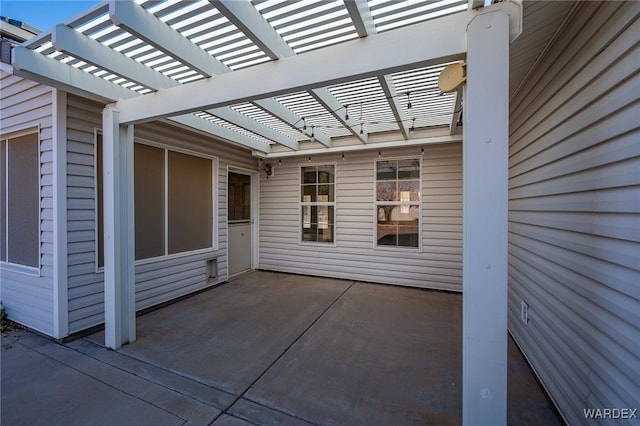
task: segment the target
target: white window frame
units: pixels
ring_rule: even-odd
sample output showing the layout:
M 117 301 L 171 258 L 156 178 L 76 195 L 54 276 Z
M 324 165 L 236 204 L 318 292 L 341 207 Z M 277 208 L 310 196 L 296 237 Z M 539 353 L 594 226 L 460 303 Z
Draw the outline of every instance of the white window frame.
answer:
M 298 203 L 299 207 L 298 212 L 298 243 L 302 245 L 316 245 L 326 247 L 336 246 L 337 240 L 337 185 L 337 162 L 319 162 L 317 163 L 312 163 L 300 164 L 298 172 Z M 306 167 L 325 167 L 328 166 L 332 166 L 334 174 L 334 196 L 332 202 L 302 202 L 302 189 L 304 184 L 302 177 L 302 169 Z M 334 222 L 333 223 L 333 236 L 332 241 L 328 242 L 320 241 L 303 241 L 303 223 L 302 214 L 304 206 L 326 206 L 333 207 Z
M 373 187 L 373 245 L 374 249 L 379 250 L 422 252 L 422 240 L 423 192 L 423 166 L 421 156 L 395 156 L 391 157 L 376 158 L 373 167 L 374 178 Z M 408 202 L 397 201 L 385 202 L 387 201 L 379 202 L 377 199 L 377 180 L 378 163 L 385 161 L 396 161 L 399 160 L 417 160 L 419 164 L 419 188 L 418 201 Z M 418 207 L 418 243 L 417 247 L 386 245 L 378 245 L 378 206 L 384 206 L 386 205 L 401 206 L 405 205 L 410 206 L 414 205 Z
M 134 143 L 150 146 L 164 150 L 164 223 L 164 254 L 160 256 L 135 260 L 135 266 L 147 264 L 184 257 L 211 253 L 219 250 L 219 222 L 218 224 L 219 211 L 218 200 L 216 195 L 218 188 L 218 180 L 219 158 L 214 156 L 153 141 L 142 138 L 135 138 Z M 211 247 L 204 248 L 177 253 L 169 254 L 168 229 L 168 201 L 168 152 L 171 151 L 207 159 L 212 161 L 211 169 L 212 213 L 212 224 Z M 94 187 L 95 195 L 95 220 L 96 226 L 95 257 L 96 273 L 100 273 L 104 272 L 104 266 L 99 266 L 98 261 L 99 239 L 97 235 L 98 221 L 99 198 L 97 180 L 97 173 Z M 98 135 L 103 133 L 97 128 L 94 133 L 94 171 L 97 171 L 97 139 Z
M 42 155 L 41 142 L 41 129 L 39 124 L 35 126 L 31 125 L 16 129 L 4 135 L 0 135 L 0 140 L 5 140 L 5 158 L 8 163 L 9 159 L 8 153 L 9 147 L 9 140 L 34 134 L 36 135 L 38 156 L 38 191 L 39 195 L 38 200 L 38 265 L 37 267 L 12 263 L 8 261 L 9 251 L 9 240 L 7 235 L 5 243 L 6 243 L 5 251 L 7 254 L 7 261 L 0 261 L 0 265 L 3 270 L 15 272 L 27 275 L 40 277 L 42 269 L 42 242 L 41 238 L 42 232 L 42 196 L 41 192 L 42 184 L 42 175 L 41 171 L 42 163 L 40 159 Z M 9 173 L 8 164 L 3 165 L 5 175 L 3 180 L 8 183 Z M 8 233 L 8 212 L 4 211 L 5 228 Z M 5 205 L 8 209 L 8 200 L 5 200 Z M 8 187 L 5 196 L 8 196 Z
M 94 208 L 95 230 L 94 252 L 95 260 L 95 273 L 104 273 L 104 266 L 99 265 L 100 236 L 99 235 L 99 212 L 102 207 L 99 202 L 98 173 L 98 136 L 102 136 L 102 130 L 94 127 L 93 144 L 93 152 L 94 188 Z

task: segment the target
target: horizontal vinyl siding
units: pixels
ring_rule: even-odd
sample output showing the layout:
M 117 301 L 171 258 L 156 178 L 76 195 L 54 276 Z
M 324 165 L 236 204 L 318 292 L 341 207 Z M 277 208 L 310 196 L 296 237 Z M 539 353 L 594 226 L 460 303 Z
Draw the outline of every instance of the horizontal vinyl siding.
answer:
M 104 106 L 69 94 L 68 99 L 67 122 L 67 239 L 69 332 L 73 333 L 100 324 L 104 321 L 104 292 L 103 273 L 96 274 L 96 237 L 97 233 L 95 203 L 95 177 L 94 162 L 95 142 L 94 129 L 101 128 L 101 113 Z
M 268 179 L 261 175 L 260 214 L 260 269 L 410 286 L 461 291 L 462 221 L 462 165 L 461 144 L 425 146 L 424 156 L 417 147 L 406 149 L 385 149 L 383 158 L 409 157 L 414 156 L 422 160 L 422 250 L 383 248 L 375 248 L 375 165 L 377 151 L 347 153 L 343 161 L 340 156 L 313 156 L 311 164 L 336 164 L 335 244 L 300 243 L 300 214 L 299 203 L 300 167 L 308 164 L 308 157 L 282 159 L 282 165 L 274 165 L 275 174 Z
M 53 204 L 53 127 L 52 88 L 8 74 L 4 71 L 0 71 L 0 135 L 9 137 L 12 132 L 39 127 L 40 157 L 40 269 L 39 275 L 26 274 L 3 268 L 0 272 L 0 299 L 6 309 L 8 318 L 48 335 L 54 335 L 53 300 Z
M 253 158 L 249 151 L 162 123 L 147 124 L 135 127 L 135 138 L 176 147 L 216 157 L 218 161 L 217 186 L 215 192 L 215 200 L 218 216 L 217 231 L 217 250 L 196 254 L 171 258 L 140 264 L 136 268 L 136 306 L 138 310 L 150 307 L 224 281 L 228 279 L 227 258 L 227 171 L 229 166 L 253 170 L 257 170 L 257 159 Z M 207 263 L 208 259 L 217 259 L 217 279 L 211 282 L 207 281 Z
M 529 81 L 511 104 L 510 143 L 509 282 L 509 328 L 564 417 L 571 424 L 596 424 L 584 416 L 584 408 L 638 408 L 640 391 L 640 107 L 638 45 L 640 2 L 585 2 L 578 10 Z M 529 321 L 526 325 L 520 318 L 521 300 L 529 305 Z
M 69 307 L 70 334 L 104 322 L 104 273 L 96 273 L 96 231 L 94 149 L 94 129 L 102 126 L 101 119 L 102 105 L 73 96 L 69 96 L 68 160 L 68 209 Z M 142 310 L 227 280 L 227 265 L 226 254 L 227 232 L 226 186 L 228 165 L 256 170 L 257 162 L 248 151 L 159 122 L 151 124 L 136 126 L 134 131 L 136 140 L 158 143 L 216 157 L 218 161 L 217 187 L 215 191 L 218 215 L 218 250 L 136 262 L 136 310 Z M 218 278 L 214 281 L 208 281 L 206 262 L 210 259 L 217 259 Z

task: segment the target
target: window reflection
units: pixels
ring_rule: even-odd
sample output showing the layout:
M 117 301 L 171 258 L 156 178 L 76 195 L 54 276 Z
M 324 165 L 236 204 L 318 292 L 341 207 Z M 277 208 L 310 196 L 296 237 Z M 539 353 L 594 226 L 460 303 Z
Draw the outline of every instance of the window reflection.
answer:
M 401 160 L 386 160 L 376 162 L 377 239 L 377 246 L 390 246 L 419 247 L 420 211 L 420 161 L 416 159 L 403 159 Z

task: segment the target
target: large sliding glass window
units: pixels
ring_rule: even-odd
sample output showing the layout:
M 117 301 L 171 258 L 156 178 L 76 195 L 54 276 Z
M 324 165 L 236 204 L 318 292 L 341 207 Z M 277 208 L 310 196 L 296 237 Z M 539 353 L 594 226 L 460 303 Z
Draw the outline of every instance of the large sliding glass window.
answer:
M 322 165 L 320 166 L 306 166 L 301 168 L 301 238 L 303 242 L 334 242 L 335 193 L 335 165 Z
M 213 190 L 214 160 L 208 158 L 141 143 L 134 143 L 134 192 L 135 214 L 135 259 L 140 260 L 193 251 L 213 247 L 214 212 L 213 205 Z M 97 141 L 96 180 L 98 231 L 98 250 L 97 259 L 99 268 L 104 266 L 103 249 L 102 184 L 102 136 L 98 135 Z
M 420 239 L 420 208 L 421 204 L 420 189 L 420 159 L 397 159 L 397 160 L 376 161 L 376 182 L 377 246 L 407 247 L 418 248 Z
M 29 134 L 0 140 L 0 261 L 33 268 L 40 268 L 40 218 L 39 214 L 40 206 L 40 159 L 38 133 Z

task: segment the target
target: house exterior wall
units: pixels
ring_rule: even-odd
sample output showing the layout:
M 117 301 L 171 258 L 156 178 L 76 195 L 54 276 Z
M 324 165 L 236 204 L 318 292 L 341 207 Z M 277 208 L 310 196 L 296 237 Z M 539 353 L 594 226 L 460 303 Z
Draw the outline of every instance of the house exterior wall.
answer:
M 54 273 L 53 258 L 54 243 L 53 188 L 54 183 L 53 172 L 53 125 L 52 88 L 14 76 L 0 69 L 0 86 L 1 90 L 0 109 L 0 131 L 2 138 L 25 133 L 37 133 L 39 141 L 40 194 L 39 267 L 37 272 L 23 271 L 10 265 L 0 265 L 0 298 L 6 310 L 8 317 L 33 329 L 49 335 L 54 335 L 54 293 L 53 277 Z
M 102 127 L 102 105 L 79 97 L 68 95 L 68 219 L 69 325 L 70 333 L 77 332 L 104 322 L 104 273 L 98 269 L 96 251 L 97 220 L 96 203 L 95 132 Z M 227 279 L 227 220 L 226 197 L 227 169 L 229 165 L 250 170 L 256 170 L 257 161 L 249 151 L 224 143 L 215 142 L 210 138 L 165 124 L 157 122 L 134 127 L 135 140 L 170 146 L 217 158 L 217 173 L 214 191 L 214 202 L 217 212 L 217 248 L 183 255 L 176 255 L 136 262 L 136 310 L 144 309 L 219 283 Z M 207 262 L 211 259 L 217 259 L 217 275 L 215 280 L 208 280 Z
M 426 145 L 422 156 L 420 147 L 384 149 L 380 159 L 417 158 L 421 160 L 422 205 L 421 249 L 389 248 L 375 248 L 376 220 L 375 195 L 377 150 L 354 152 L 347 152 L 343 161 L 340 154 L 324 155 L 313 155 L 310 163 L 308 156 L 282 159 L 281 165 L 275 160 L 266 161 L 274 166 L 274 175 L 267 179 L 265 173 L 261 173 L 260 196 L 260 269 L 268 270 L 457 291 L 462 291 L 462 151 L 460 143 L 438 145 Z M 308 165 L 335 164 L 336 182 L 335 243 L 300 243 L 301 218 L 300 203 L 300 167 Z
M 509 329 L 569 424 L 594 424 L 585 418 L 585 409 L 639 408 L 640 380 L 640 90 L 638 35 L 640 6 L 638 2 L 586 2 L 581 5 L 522 89 L 511 102 L 509 189 Z M 528 304 L 528 324 L 520 318 L 522 301 Z

